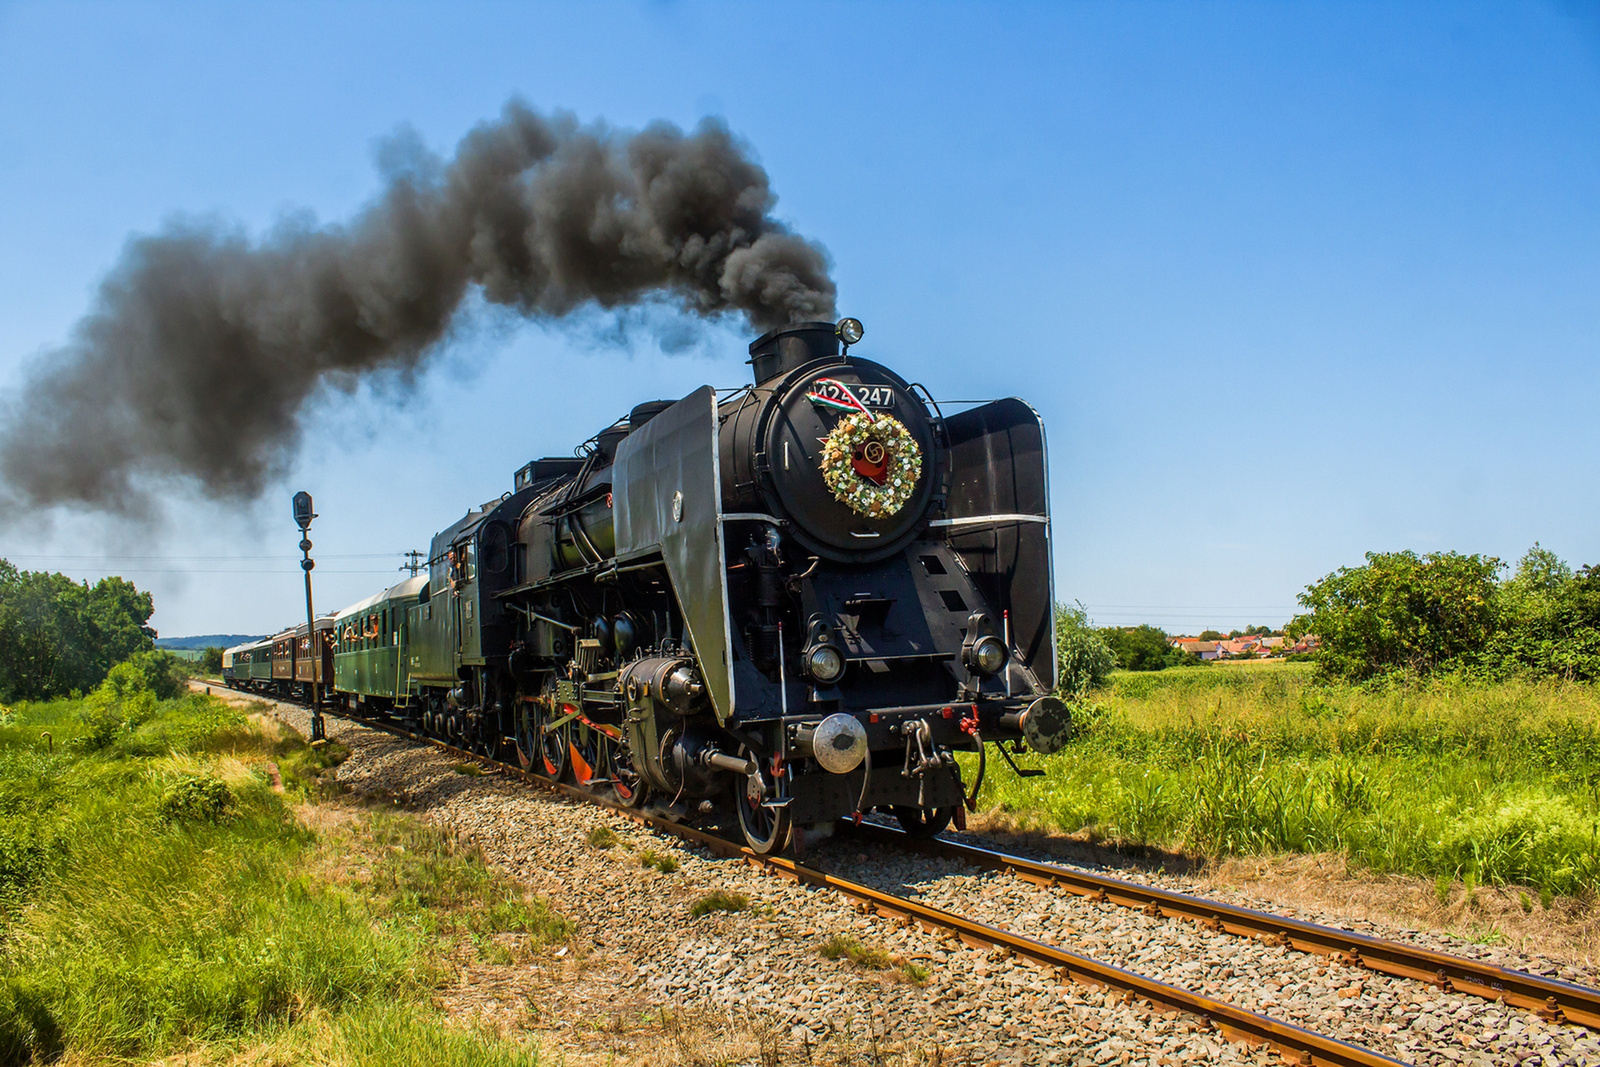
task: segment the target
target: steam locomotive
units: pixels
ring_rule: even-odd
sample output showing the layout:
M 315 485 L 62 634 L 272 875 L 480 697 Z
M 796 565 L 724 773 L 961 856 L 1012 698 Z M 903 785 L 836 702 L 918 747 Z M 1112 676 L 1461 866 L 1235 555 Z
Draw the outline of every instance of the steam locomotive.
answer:
M 678 401 L 645 402 L 564 457 L 539 459 L 516 471 L 512 491 L 469 512 L 433 539 L 426 571 L 328 617 L 226 653 L 224 672 L 231 686 L 324 701 L 349 715 L 393 717 L 430 734 L 615 798 L 689 819 L 735 819 L 750 849 L 769 854 L 827 833 L 839 818 L 884 810 L 912 834 L 929 835 L 964 817 L 968 796 L 954 751 L 1057 752 L 1072 732 L 1069 711 L 1057 696 L 1044 427 L 1030 406 L 1011 398 L 946 415 L 924 388 L 849 350 L 864 333 L 857 319 L 788 324 L 750 344 L 754 384 L 721 395 L 706 386 Z

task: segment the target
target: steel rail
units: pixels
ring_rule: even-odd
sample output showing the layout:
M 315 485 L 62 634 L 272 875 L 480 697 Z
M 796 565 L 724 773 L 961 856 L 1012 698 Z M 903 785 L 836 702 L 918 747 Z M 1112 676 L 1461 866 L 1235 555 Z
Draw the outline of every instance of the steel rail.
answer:
M 510 773 L 565 798 L 595 804 L 637 823 L 700 845 L 715 854 L 738 859 L 796 883 L 830 889 L 855 900 L 860 911 L 903 923 L 915 923 L 930 933 L 946 935 L 967 946 L 1035 964 L 1061 981 L 1114 989 L 1150 1003 L 1154 1009 L 1195 1015 L 1228 1040 L 1270 1045 L 1300 1064 L 1336 1067 L 1394 1067 L 1400 1061 L 1260 1013 L 1208 997 L 1033 939 L 808 867 L 786 857 L 759 855 L 745 846 L 706 831 L 612 802 L 575 786 L 553 780 L 526 769 L 393 724 L 344 714 L 338 717 L 395 736 L 427 744 L 461 758 L 473 760 Z
M 846 823 L 851 833 L 868 840 L 961 860 L 984 869 L 1006 872 L 1039 886 L 1055 886 L 1099 901 L 1142 910 L 1148 915 L 1192 920 L 1215 931 L 1267 941 L 1288 948 L 1330 956 L 1353 966 L 1432 985 L 1444 992 L 1458 992 L 1532 1011 L 1550 1023 L 1571 1023 L 1600 1031 L 1600 989 L 1594 988 L 1406 944 L 1051 863 L 1031 860 L 992 849 L 942 838 L 917 840 L 894 828 L 870 823 Z M 370 726 L 481 759 L 438 740 L 374 720 L 350 718 Z M 489 762 L 527 776 L 534 781 L 591 800 L 592 795 L 491 758 Z
M 982 868 L 1004 872 L 1037 885 L 1061 887 L 1079 895 L 1144 911 L 1148 915 L 1189 919 L 1220 932 L 1264 940 L 1298 950 L 1337 957 L 1346 964 L 1435 985 L 1441 989 L 1476 996 L 1531 1010 L 1549 1022 L 1567 1022 L 1600 1030 L 1600 990 L 1432 950 L 1059 865 L 1027 859 L 985 847 L 939 838 L 918 841 L 891 827 L 864 823 L 850 826 L 853 833 L 873 842 L 890 843 L 932 855 L 961 860 Z

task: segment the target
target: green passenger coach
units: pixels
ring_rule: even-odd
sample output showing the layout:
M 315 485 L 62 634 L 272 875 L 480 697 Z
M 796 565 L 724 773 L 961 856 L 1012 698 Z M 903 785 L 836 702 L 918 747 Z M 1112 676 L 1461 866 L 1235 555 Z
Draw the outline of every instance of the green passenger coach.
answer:
M 341 611 L 335 619 L 334 672 L 334 689 L 363 706 L 382 708 L 407 705 L 410 696 L 411 677 L 407 662 L 408 638 L 407 616 L 428 579 L 419 574 Z
M 273 643 L 270 638 L 245 643 L 226 650 L 224 654 L 223 673 L 225 683 L 231 688 L 251 691 L 266 692 L 272 688 L 272 653 Z

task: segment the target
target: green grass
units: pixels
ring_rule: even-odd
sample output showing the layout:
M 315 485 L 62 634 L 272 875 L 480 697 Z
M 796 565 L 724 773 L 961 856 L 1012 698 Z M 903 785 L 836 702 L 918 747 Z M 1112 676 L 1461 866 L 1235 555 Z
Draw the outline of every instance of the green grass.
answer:
M 608 827 L 602 826 L 596 826 L 590 830 L 586 837 L 586 842 L 589 846 L 600 849 L 609 849 L 621 843 L 621 837 Z
M 1309 664 L 1228 665 L 1116 676 L 1078 712 L 1083 731 L 1062 754 L 1022 762 L 1047 769 L 1047 777 L 1020 780 L 999 760 L 991 760 L 981 799 L 1027 823 L 1121 843 L 1183 849 L 1206 856 L 1284 852 L 1340 852 L 1371 868 L 1489 884 L 1520 883 L 1537 887 L 1546 903 L 1552 894 L 1585 894 L 1600 889 L 1600 692 L 1593 685 L 1518 681 L 1486 684 L 1444 678 L 1420 687 L 1369 689 L 1312 684 Z
M 272 1049 L 279 1054 L 274 1063 L 333 1063 L 345 1067 L 538 1067 L 537 1050 L 485 1033 L 449 1027 L 439 1013 L 422 1004 L 365 1003 L 329 1021 L 295 1027 Z
M 447 948 L 461 940 L 505 954 L 509 942 L 527 951 L 569 936 L 570 924 L 493 873 L 478 855 L 410 816 L 361 813 L 320 837 L 296 820 L 286 802 L 330 795 L 322 773 L 343 755 L 336 745 L 312 750 L 293 734 L 201 695 L 156 702 L 147 692 L 20 706 L 0 726 L 0 1065 L 38 1061 L 69 1053 L 81 1061 L 153 1057 L 198 1044 L 285 1040 L 318 1018 L 329 1047 L 347 1050 L 329 1062 L 528 1063 L 526 1049 L 445 1030 L 426 1005 L 448 971 Z M 281 772 L 283 795 L 269 784 L 268 762 Z
M 832 960 L 845 960 L 864 970 L 881 971 L 895 970 L 897 979 L 917 986 L 925 985 L 932 973 L 931 967 L 913 962 L 892 954 L 883 947 L 864 943 L 852 935 L 844 934 L 833 934 L 818 947 L 819 953 L 825 958 Z
M 746 910 L 751 905 L 748 897 L 741 893 L 716 890 L 698 899 L 691 905 L 690 914 L 692 918 L 697 918 L 716 912 L 738 912 Z
M 670 854 L 647 849 L 640 854 L 640 863 L 642 867 L 654 869 L 662 873 L 673 873 L 680 869 L 679 861 Z
M 885 970 L 894 965 L 895 959 L 889 952 L 881 947 L 864 944 L 853 936 L 840 934 L 830 936 L 819 948 L 820 955 L 831 960 L 845 959 L 859 967 L 872 970 Z
M 430 937 L 461 933 L 482 947 L 499 934 L 522 935 L 531 949 L 566 940 L 573 931 L 572 924 L 551 910 L 543 899 L 526 897 L 511 883 L 491 870 L 476 846 L 463 847 L 434 828 L 409 816 L 373 811 L 364 829 L 363 839 L 380 850 L 367 875 L 354 881 L 365 894 L 380 904 L 383 917 L 425 931 Z

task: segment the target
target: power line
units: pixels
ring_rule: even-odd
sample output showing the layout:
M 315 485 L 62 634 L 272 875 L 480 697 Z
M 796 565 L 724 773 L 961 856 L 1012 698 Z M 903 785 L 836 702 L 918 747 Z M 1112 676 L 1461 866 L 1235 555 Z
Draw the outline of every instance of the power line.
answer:
M 1141 604 L 1099 604 L 1100 607 L 1112 609 L 1174 611 L 1283 610 L 1295 610 L 1298 605 L 1259 604 L 1222 606 L 1210 605 L 1163 605 Z M 1085 606 L 1094 606 L 1087 601 Z
M 1204 623 L 1215 622 L 1229 617 L 1218 613 L 1198 615 L 1097 613 L 1091 611 L 1088 617 L 1097 622 L 1145 622 L 1153 620 L 1180 621 L 1187 623 L 1200 622 Z M 1259 620 L 1275 618 L 1265 613 L 1232 616 L 1236 619 Z
M 301 573 L 298 567 L 289 569 L 214 569 L 129 567 L 117 567 L 119 574 L 176 574 L 199 575 L 284 575 Z M 388 568 L 382 569 L 318 569 L 321 574 L 351 574 L 386 575 L 392 573 Z M 105 568 L 67 567 L 60 572 L 66 574 L 105 574 Z
M 101 562 L 123 561 L 136 562 L 213 562 L 255 561 L 299 561 L 294 557 L 282 554 L 272 555 L 79 555 L 57 554 L 18 554 L 10 555 L 0 552 L 0 558 L 15 560 L 79 560 Z M 325 554 L 320 558 L 333 559 L 387 559 L 406 554 L 399 552 L 348 554 Z

